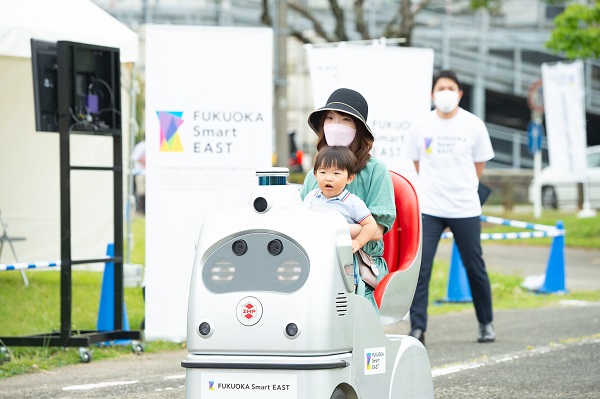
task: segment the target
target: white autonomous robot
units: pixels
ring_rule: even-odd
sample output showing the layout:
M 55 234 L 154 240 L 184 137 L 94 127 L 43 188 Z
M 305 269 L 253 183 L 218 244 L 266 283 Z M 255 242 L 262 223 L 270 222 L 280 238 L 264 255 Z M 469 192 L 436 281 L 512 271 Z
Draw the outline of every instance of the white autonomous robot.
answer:
M 408 311 L 414 294 L 419 271 L 421 251 L 421 217 L 414 187 L 403 177 L 392 171 L 397 209 L 397 220 L 385 239 L 385 256 L 390 272 L 378 285 L 375 294 L 380 316 L 368 300 L 354 294 L 352 247 L 347 222 L 338 212 L 302 203 L 297 188 L 286 183 L 287 168 L 273 168 L 257 172 L 259 183 L 246 206 L 212 215 L 203 222 L 197 245 L 189 294 L 187 340 L 188 356 L 181 364 L 186 370 L 186 397 L 224 399 L 336 399 L 433 398 L 433 385 L 429 358 L 423 345 L 412 337 L 404 335 L 385 335 L 381 326 L 399 322 Z

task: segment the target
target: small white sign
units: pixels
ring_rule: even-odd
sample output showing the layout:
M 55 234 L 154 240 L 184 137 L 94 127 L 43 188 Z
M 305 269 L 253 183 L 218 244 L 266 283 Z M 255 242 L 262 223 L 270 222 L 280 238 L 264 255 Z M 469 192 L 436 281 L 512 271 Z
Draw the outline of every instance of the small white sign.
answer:
M 584 182 L 586 173 L 586 161 L 585 151 L 587 144 L 584 77 L 584 65 L 580 60 L 569 63 L 559 62 L 555 64 L 542 63 L 543 97 L 548 146 L 549 163 L 556 172 L 569 177 L 574 181 Z
M 367 123 L 373 132 L 375 140 L 371 154 L 386 164 L 389 169 L 396 171 L 411 179 L 417 178 L 413 161 L 407 157 L 405 145 L 407 143 L 411 124 L 419 116 L 427 114 L 431 109 L 431 89 L 434 59 L 434 52 L 431 48 L 389 47 L 354 45 L 332 47 L 307 47 L 308 62 L 313 94 L 313 105 L 315 109 L 325 105 L 330 94 L 337 88 L 345 87 L 359 91 L 365 98 L 369 106 Z
M 270 373 L 258 372 L 249 370 L 247 373 L 231 372 L 210 372 L 202 373 L 201 381 L 202 387 L 199 397 L 207 398 L 226 399 L 258 398 L 263 399 L 275 398 L 280 399 L 297 399 L 298 383 L 296 373 L 291 371 L 284 371 L 276 373 Z
M 380 347 L 378 348 L 365 348 L 364 365 L 364 375 L 385 374 L 386 354 L 386 347 Z

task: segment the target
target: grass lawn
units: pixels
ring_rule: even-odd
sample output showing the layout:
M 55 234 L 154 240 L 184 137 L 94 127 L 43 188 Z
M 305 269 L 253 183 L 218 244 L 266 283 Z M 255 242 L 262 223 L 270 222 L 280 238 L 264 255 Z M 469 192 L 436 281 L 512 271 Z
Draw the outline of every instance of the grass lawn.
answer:
M 55 270 L 26 271 L 31 286 L 25 288 L 19 271 L 0 272 L 0 310 L 0 336 L 19 336 L 46 333 L 60 330 L 60 273 Z M 75 364 L 80 362 L 78 348 L 42 347 L 10 347 L 10 361 L 5 361 L 0 353 L 0 379 L 19 374 L 36 372 L 40 370 L 47 370 L 67 364 Z M 72 330 L 96 330 L 103 274 L 97 272 L 79 271 L 74 266 L 72 274 Z M 124 293 L 128 324 L 131 330 L 138 330 L 144 317 L 144 303 L 141 287 L 125 287 Z M 132 229 L 134 240 L 130 262 L 137 264 L 144 264 L 145 247 L 144 243 L 145 221 L 141 216 L 133 220 Z M 130 345 L 114 345 L 91 348 L 93 361 L 122 356 L 136 356 L 132 351 Z M 185 348 L 185 343 L 151 342 L 145 344 L 145 352 L 151 352 L 181 348 Z
M 590 218 L 579 218 L 576 211 L 568 212 L 564 212 L 544 210 L 540 219 L 534 219 L 531 214 L 513 213 L 501 213 L 487 212 L 484 207 L 484 215 L 500 217 L 501 218 L 551 226 L 555 226 L 558 221 L 562 221 L 565 229 L 565 245 L 569 247 L 579 248 L 600 249 L 600 213 L 594 217 Z M 548 238 L 523 239 L 494 241 L 503 245 L 528 245 L 545 246 L 550 247 L 553 238 L 547 237 Z M 483 232 L 488 233 L 531 231 L 507 226 L 484 223 L 482 227 Z
M 31 285 L 26 289 L 19 272 L 0 272 L 0 329 L 0 336 L 14 336 L 43 333 L 60 329 L 60 277 L 57 271 L 31 271 L 27 274 Z M 573 299 L 593 301 L 600 301 L 600 292 L 573 292 L 563 295 L 538 295 L 521 288 L 522 277 L 491 273 L 490 278 L 492 286 L 494 309 L 528 308 L 553 305 L 562 299 Z M 80 363 L 78 348 L 34 347 L 10 347 L 11 360 L 2 362 L 0 355 L 0 379 L 14 375 L 52 369 L 67 364 Z M 554 226 L 557 220 L 563 220 L 566 231 L 565 240 L 567 246 L 600 249 L 600 216 L 588 219 L 580 219 L 573 213 L 544 212 L 544 217 L 537 221 L 527 214 L 490 214 L 483 211 L 487 215 Z M 74 330 L 95 330 L 97 319 L 102 279 L 102 273 L 73 270 L 72 326 Z M 125 288 L 125 303 L 130 329 L 137 330 L 144 316 L 144 305 L 141 288 Z M 132 227 L 134 242 L 130 259 L 130 263 L 145 264 L 145 246 L 144 242 L 145 222 L 144 217 L 135 217 Z M 431 299 L 444 298 L 446 294 L 449 265 L 449 260 L 435 264 L 430 287 Z M 130 346 L 116 346 L 93 347 L 93 360 L 122 356 L 134 356 Z M 429 313 L 433 315 L 472 309 L 472 304 L 457 304 L 431 305 Z M 149 352 L 185 348 L 185 343 L 154 342 L 145 342 L 145 351 Z M 552 238 L 512 240 L 497 241 L 503 245 L 533 245 L 550 246 Z M 484 224 L 484 232 L 503 232 L 523 230 L 502 226 Z

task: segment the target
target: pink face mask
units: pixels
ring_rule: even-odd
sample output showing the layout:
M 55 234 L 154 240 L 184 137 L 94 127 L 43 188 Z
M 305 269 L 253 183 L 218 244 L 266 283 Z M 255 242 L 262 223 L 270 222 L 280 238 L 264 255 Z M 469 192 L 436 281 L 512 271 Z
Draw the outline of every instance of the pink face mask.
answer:
M 325 125 L 324 126 L 324 132 L 327 144 L 330 146 L 343 146 L 348 147 L 352 142 L 356 134 L 356 129 L 350 127 L 346 125 L 340 124 L 330 123 Z

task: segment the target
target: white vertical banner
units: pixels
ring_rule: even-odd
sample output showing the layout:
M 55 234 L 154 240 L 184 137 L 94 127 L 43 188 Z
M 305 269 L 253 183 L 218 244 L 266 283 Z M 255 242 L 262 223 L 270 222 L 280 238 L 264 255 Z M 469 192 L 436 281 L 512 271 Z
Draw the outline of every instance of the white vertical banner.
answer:
M 307 52 L 315 109 L 324 106 L 330 94 L 337 88 L 344 87 L 356 90 L 364 96 L 370 106 L 367 122 L 374 134 L 375 139 L 372 155 L 386 163 L 387 167 L 402 174 L 411 179 L 416 177 L 413 161 L 406 157 L 404 148 L 411 123 L 416 118 L 431 110 L 431 90 L 433 70 L 434 53 L 432 49 L 421 48 L 348 45 L 333 47 L 307 47 Z
M 542 63 L 543 96 L 546 128 L 550 163 L 553 168 L 560 173 L 569 176 L 578 181 L 583 181 L 585 177 L 586 161 L 585 149 L 587 145 L 586 132 L 585 107 L 584 102 L 585 98 L 583 64 L 580 60 L 569 63 L 559 62 L 555 64 Z
M 271 28 L 240 28 L 152 25 L 146 28 L 146 257 L 145 284 L 146 289 L 145 338 L 151 340 L 185 341 L 186 337 L 188 293 L 196 243 L 203 218 L 212 213 L 245 204 L 257 182 L 254 170 L 271 166 L 273 134 L 272 111 L 273 98 L 272 73 L 273 40 Z

